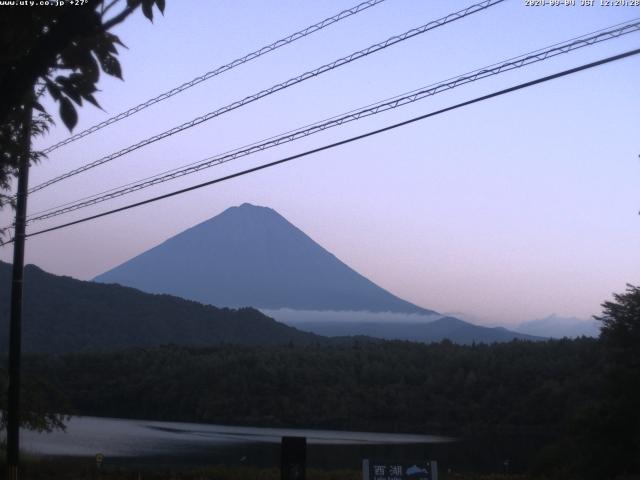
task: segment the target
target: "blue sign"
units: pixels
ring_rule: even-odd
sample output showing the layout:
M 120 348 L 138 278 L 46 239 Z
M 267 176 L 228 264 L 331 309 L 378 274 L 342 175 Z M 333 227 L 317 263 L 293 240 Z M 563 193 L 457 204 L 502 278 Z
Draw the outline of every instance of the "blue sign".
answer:
M 413 462 L 401 461 L 397 462 L 393 461 L 382 461 L 365 459 L 363 462 L 363 480 L 437 480 L 437 462 L 433 461 L 419 461 Z

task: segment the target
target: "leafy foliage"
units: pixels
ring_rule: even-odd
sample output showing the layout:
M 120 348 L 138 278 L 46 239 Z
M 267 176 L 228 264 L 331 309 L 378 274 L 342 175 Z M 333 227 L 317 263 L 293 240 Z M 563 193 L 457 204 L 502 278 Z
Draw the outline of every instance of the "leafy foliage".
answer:
M 28 128 L 32 138 L 42 135 L 48 132 L 52 119 L 37 100 L 42 94 L 42 89 L 38 92 L 31 92 L 28 103 L 35 108 L 31 121 L 27 117 L 30 111 L 27 105 L 22 105 L 14 111 L 9 121 L 0 124 L 0 209 L 7 204 L 15 209 L 15 198 L 6 193 L 11 187 L 11 179 L 17 175 L 21 158 L 25 154 L 24 145 L 24 139 Z M 32 165 L 41 159 L 42 153 L 30 150 L 28 162 Z M 0 239 L 3 233 L 0 228 Z
M 620 294 L 614 294 L 614 301 L 607 301 L 602 304 L 603 310 L 603 315 L 595 318 L 602 322 L 601 337 L 604 342 L 611 348 L 616 350 L 620 349 L 624 359 L 630 362 L 632 366 L 640 366 L 640 352 L 637 348 L 640 343 L 640 287 L 631 285 L 627 285 L 626 293 Z M 627 357 L 626 353 L 630 354 L 635 353 L 633 357 Z
M 78 122 L 77 106 L 83 106 L 83 100 L 99 107 L 95 94 L 101 71 L 109 75 L 122 78 L 122 72 L 117 57 L 117 46 L 124 46 L 117 36 L 108 31 L 122 22 L 140 6 L 146 17 L 152 20 L 154 4 L 162 13 L 165 7 L 165 0 L 129 0 L 125 3 L 120 0 L 89 0 L 85 5 L 61 8 L 39 6 L 3 9 L 0 19 L 0 81 L 0 183 L 0 207 L 12 203 L 10 197 L 4 193 L 9 189 L 12 176 L 16 176 L 20 158 L 25 150 L 23 131 L 28 128 L 32 135 L 44 134 L 53 120 L 40 102 L 40 97 L 46 93 L 59 105 L 59 115 L 66 127 L 72 130 Z M 25 120 L 25 116 L 33 109 L 36 113 L 32 128 Z M 37 153 L 30 157 L 31 163 L 41 158 Z M 112 14 L 120 6 L 120 10 Z
M 586 403 L 576 406 L 574 415 L 569 418 L 566 435 L 558 442 L 549 446 L 544 453 L 549 464 L 554 466 L 557 478 L 578 478 L 586 480 L 598 480 L 614 478 L 637 478 L 640 473 L 640 390 L 640 288 L 629 284 L 625 293 L 614 294 L 614 300 L 602 303 L 603 314 L 594 318 L 602 322 L 599 344 L 600 353 L 597 380 L 599 387 Z
M 20 425 L 31 430 L 49 432 L 55 430 L 64 430 L 67 416 L 52 410 L 54 405 L 59 409 L 65 410 L 69 408 L 65 400 L 56 389 L 43 379 L 29 375 L 22 380 L 21 389 L 22 403 Z M 0 398 L 0 431 L 6 429 L 7 420 L 6 411 L 7 396 L 3 394 Z M 8 384 L 8 372 L 3 367 L 0 371 L 0 392 L 6 392 Z
M 601 339 L 605 353 L 605 366 L 604 373 L 606 390 L 604 400 L 583 417 L 583 423 L 577 428 L 586 451 L 592 455 L 597 455 L 602 460 L 596 463 L 597 468 L 593 468 L 592 462 L 585 466 L 586 478 L 603 478 L 613 472 L 626 475 L 640 475 L 640 287 L 627 285 L 626 293 L 614 294 L 614 300 L 603 303 L 603 315 L 596 318 L 602 322 Z

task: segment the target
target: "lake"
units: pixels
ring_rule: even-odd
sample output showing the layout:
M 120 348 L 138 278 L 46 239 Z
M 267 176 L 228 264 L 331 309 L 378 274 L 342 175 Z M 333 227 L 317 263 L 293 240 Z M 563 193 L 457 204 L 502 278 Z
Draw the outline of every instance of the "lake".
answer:
M 105 456 L 105 464 L 133 464 L 166 465 L 184 464 L 199 465 L 213 464 L 266 466 L 278 466 L 280 457 L 280 442 L 282 436 L 302 436 L 307 438 L 309 467 L 322 468 L 359 468 L 363 458 L 404 458 L 417 459 L 430 458 L 432 447 L 452 441 L 446 437 L 426 435 L 269 428 L 240 427 L 203 424 L 88 417 L 73 417 L 67 423 L 67 432 L 38 433 L 27 431 L 22 432 L 22 450 L 29 453 L 48 456 L 94 457 L 99 452 Z

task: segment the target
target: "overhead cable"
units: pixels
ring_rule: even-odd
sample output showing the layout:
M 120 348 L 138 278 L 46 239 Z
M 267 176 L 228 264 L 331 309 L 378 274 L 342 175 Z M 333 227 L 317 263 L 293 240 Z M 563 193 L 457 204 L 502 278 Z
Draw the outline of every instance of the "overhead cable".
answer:
M 624 53 L 609 57 L 560 72 L 523 83 L 460 103 L 401 122 L 336 142 L 293 155 L 268 163 L 195 185 L 111 210 L 45 229 L 29 233 L 26 237 L 31 237 L 58 230 L 99 218 L 114 214 L 202 188 L 236 178 L 307 156 L 376 135 L 460 108 L 556 79 L 622 59 L 640 54 L 640 49 L 635 49 Z M 4 243 L 12 243 L 13 239 Z
M 305 28 L 290 35 L 214 69 L 178 86 L 110 118 L 90 127 L 46 148 L 42 152 L 47 154 L 59 148 L 89 135 L 110 125 L 133 115 L 153 105 L 176 95 L 192 87 L 241 65 L 314 33 L 342 20 L 381 3 L 387 0 L 368 0 L 353 7 Z
M 201 116 L 156 135 L 140 141 L 123 149 L 60 175 L 33 187 L 28 192 L 32 193 L 41 190 L 63 180 L 76 175 L 125 155 L 155 142 L 183 131 L 282 90 L 377 52 L 426 32 L 486 9 L 502 2 L 505 0 L 485 0 L 416 28 L 399 35 L 391 37 L 384 41 L 373 45 L 290 79 Z
M 286 143 L 347 123 L 403 106 L 471 82 L 536 63 L 581 48 L 618 37 L 628 33 L 640 31 L 640 19 L 633 22 L 628 22 L 618 27 L 574 39 L 532 52 L 486 67 L 389 99 L 307 126 L 258 142 L 181 167 L 95 195 L 71 202 L 31 215 L 28 219 L 29 223 L 47 219 L 84 208 L 178 178 Z

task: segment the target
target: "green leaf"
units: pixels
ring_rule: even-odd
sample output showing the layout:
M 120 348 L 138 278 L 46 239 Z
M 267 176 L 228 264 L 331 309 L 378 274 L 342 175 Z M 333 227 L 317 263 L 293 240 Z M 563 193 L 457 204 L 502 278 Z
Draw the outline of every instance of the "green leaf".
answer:
M 122 73 L 120 65 L 117 59 L 113 55 L 107 54 L 99 57 L 100 63 L 103 71 L 109 75 L 122 79 Z
M 45 79 L 46 82 L 46 86 L 47 90 L 51 96 L 54 100 L 59 100 L 61 97 L 60 88 L 47 78 L 48 79 Z
M 74 83 L 76 90 L 80 95 L 84 96 L 87 94 L 91 94 L 97 91 L 95 84 L 85 77 L 82 77 L 77 79 Z
M 89 77 L 83 73 L 74 73 L 69 76 L 69 80 L 78 94 L 83 95 L 87 93 L 92 93 L 96 91 L 95 83 L 92 78 Z
M 156 0 L 156 2 L 155 2 L 158 8 L 164 16 L 165 4 L 165 0 Z
M 114 42 L 109 39 L 105 38 L 101 43 L 101 48 L 103 48 L 106 52 L 114 54 L 117 54 L 118 52 L 115 46 L 114 47 Z
M 102 109 L 102 108 L 99 104 L 95 98 L 92 94 L 84 94 L 83 97 L 84 98 L 96 107 Z
M 69 77 L 59 76 L 55 79 L 61 88 L 61 92 L 65 95 L 73 100 L 73 101 L 81 106 L 82 100 L 78 91 L 77 86 L 75 80 L 77 80 L 77 74 L 73 74 Z
M 76 86 L 70 83 L 69 83 L 63 87 L 62 90 L 65 95 L 70 98 L 77 104 L 80 106 L 82 105 L 82 99 L 76 88 Z
M 66 69 L 67 68 L 75 70 L 80 69 L 86 64 L 91 62 L 91 52 L 90 54 L 91 47 L 87 45 L 87 42 L 83 42 L 79 45 L 73 46 L 67 48 L 60 54 Z
M 152 11 L 153 0 L 142 0 L 142 10 L 144 15 L 152 22 L 153 22 L 153 9 Z
M 76 124 L 78 120 L 78 116 L 76 111 L 73 105 L 69 99 L 63 96 L 60 100 L 60 116 L 66 127 L 71 131 L 72 131 Z
M 110 42 L 121 46 L 124 48 L 128 48 L 120 39 L 117 35 L 115 35 L 109 32 L 105 32 L 105 38 L 109 40 Z

